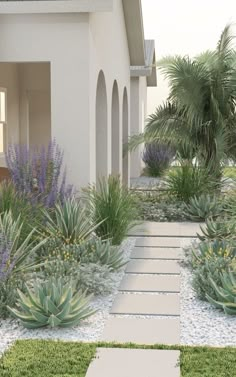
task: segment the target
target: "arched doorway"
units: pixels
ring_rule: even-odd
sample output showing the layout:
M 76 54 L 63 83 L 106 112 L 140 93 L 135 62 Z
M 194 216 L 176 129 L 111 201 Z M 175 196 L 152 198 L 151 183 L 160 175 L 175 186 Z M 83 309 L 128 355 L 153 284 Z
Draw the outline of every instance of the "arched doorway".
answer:
M 119 97 L 117 81 L 115 81 L 113 86 L 112 95 L 112 99 L 111 120 L 111 143 L 112 151 L 111 155 L 112 157 L 112 174 L 115 175 L 119 175 L 121 172 L 121 148 L 120 127 L 119 105 Z
M 129 122 L 128 103 L 128 99 L 127 90 L 125 87 L 123 95 L 123 117 L 122 121 L 123 137 L 123 164 L 122 169 L 123 183 L 129 185 L 129 169 L 130 157 L 128 152 L 124 154 L 124 146 L 128 143 L 129 133 Z
M 100 71 L 98 78 L 97 84 L 96 99 L 96 179 L 103 176 L 108 177 L 108 133 L 107 110 L 107 93 L 106 88 L 105 77 L 103 71 Z

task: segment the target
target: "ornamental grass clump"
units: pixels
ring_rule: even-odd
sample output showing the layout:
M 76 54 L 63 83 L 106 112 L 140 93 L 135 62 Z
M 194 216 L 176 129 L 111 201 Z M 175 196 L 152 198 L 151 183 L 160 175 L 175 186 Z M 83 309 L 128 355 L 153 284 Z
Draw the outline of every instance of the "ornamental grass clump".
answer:
M 137 206 L 135 198 L 128 188 L 123 185 L 122 184 L 119 177 L 109 176 L 109 178 L 102 178 L 98 180 L 97 187 L 95 185 L 91 185 L 85 192 L 88 205 L 88 209 L 92 216 L 94 224 L 99 224 L 96 229 L 97 236 L 104 240 L 105 239 L 110 239 L 113 245 L 119 245 L 124 239 L 128 232 L 135 224 L 138 215 L 137 212 Z
M 175 154 L 173 148 L 172 148 L 165 144 L 156 143 L 152 143 L 150 144 L 146 144 L 145 147 L 142 157 L 142 159 L 146 166 L 148 175 L 155 177 L 158 177 L 163 175 L 165 171 L 169 168 L 170 165 L 173 160 Z
M 95 310 L 91 308 L 89 304 L 91 297 L 80 291 L 76 293 L 75 286 L 71 281 L 65 284 L 62 278 L 58 279 L 51 279 L 46 282 L 35 282 L 33 292 L 26 284 L 26 294 L 24 294 L 18 289 L 18 297 L 17 305 L 18 309 L 8 307 L 9 311 L 15 318 L 19 319 L 22 325 L 27 328 L 32 329 L 43 327 L 68 327 L 77 326 L 82 320 L 87 318 L 95 313 Z
M 6 154 L 6 160 L 12 181 L 15 187 L 18 192 L 26 194 L 29 200 L 34 204 L 39 202 L 48 207 L 53 207 L 58 200 L 64 201 L 64 199 L 71 195 L 72 191 L 73 191 L 71 186 L 66 185 L 66 175 L 63 171 L 63 153 L 55 141 L 50 142 L 47 148 L 43 146 L 40 148 L 29 149 L 26 145 L 14 144 L 16 145 L 10 145 Z

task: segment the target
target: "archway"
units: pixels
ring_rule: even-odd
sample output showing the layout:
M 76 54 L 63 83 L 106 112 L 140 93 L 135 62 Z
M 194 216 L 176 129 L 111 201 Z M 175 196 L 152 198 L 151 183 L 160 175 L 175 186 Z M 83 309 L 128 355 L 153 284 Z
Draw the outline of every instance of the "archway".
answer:
M 112 174 L 115 175 L 119 175 L 121 172 L 121 153 L 122 149 L 121 147 L 120 126 L 119 105 L 119 97 L 117 81 L 115 81 L 113 86 L 112 95 L 112 99 L 111 120 L 111 139 L 112 155 L 111 153 L 112 162 L 111 166 L 112 168 Z
M 101 70 L 98 77 L 97 85 L 96 98 L 96 179 L 103 176 L 107 177 L 108 173 L 108 133 L 107 110 L 107 95 L 105 79 L 104 73 Z

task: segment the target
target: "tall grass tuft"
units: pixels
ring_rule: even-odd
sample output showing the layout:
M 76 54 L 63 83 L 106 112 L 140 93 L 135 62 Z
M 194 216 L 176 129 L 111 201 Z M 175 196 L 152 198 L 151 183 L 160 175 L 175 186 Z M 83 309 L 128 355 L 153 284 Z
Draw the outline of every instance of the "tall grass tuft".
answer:
M 103 178 L 98 181 L 96 188 L 95 185 L 91 185 L 85 191 L 89 209 L 92 214 L 94 223 L 101 223 L 95 230 L 96 234 L 102 239 L 111 239 L 113 245 L 119 245 L 124 239 L 128 231 L 134 226 L 138 212 L 135 198 L 128 188 L 122 185 L 119 177 L 109 176 L 109 178 Z

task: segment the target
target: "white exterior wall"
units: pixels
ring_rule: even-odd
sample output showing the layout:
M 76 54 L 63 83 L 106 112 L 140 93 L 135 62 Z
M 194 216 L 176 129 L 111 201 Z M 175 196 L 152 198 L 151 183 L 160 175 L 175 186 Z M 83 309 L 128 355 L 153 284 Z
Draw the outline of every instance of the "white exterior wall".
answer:
M 86 185 L 90 179 L 90 152 L 88 147 L 90 143 L 89 120 L 89 59 L 88 14 L 58 14 L 0 15 L 0 62 L 50 62 L 51 66 L 51 119 L 52 135 L 64 150 L 69 181 L 77 186 Z
M 143 132 L 145 125 L 145 121 L 147 114 L 147 82 L 146 77 L 132 77 L 131 80 L 131 128 L 130 135 L 136 135 Z M 139 177 L 141 173 L 144 166 L 141 156 L 142 156 L 143 146 L 139 146 L 135 151 L 131 152 L 130 163 L 131 167 L 130 168 L 131 170 L 130 175 L 132 178 Z
M 108 109 L 108 174 L 111 174 L 111 156 L 112 152 L 111 147 L 112 92 L 114 81 L 117 81 L 119 96 L 119 108 L 120 138 L 119 142 L 120 156 L 119 167 L 120 165 L 120 174 L 122 174 L 122 127 L 123 111 L 122 109 L 124 88 L 126 87 L 129 97 L 130 87 L 130 59 L 123 11 L 122 0 L 114 0 L 113 4 L 114 8 L 112 13 L 96 13 L 90 14 L 90 112 L 91 116 L 90 120 L 91 134 L 90 144 L 91 156 L 91 161 L 95 161 L 96 157 L 96 121 L 95 117 L 96 97 L 96 86 L 99 73 L 102 69 L 105 77 L 107 93 Z M 95 182 L 96 172 L 96 163 L 91 165 L 91 178 Z

